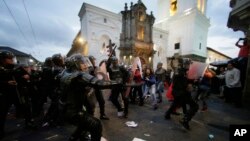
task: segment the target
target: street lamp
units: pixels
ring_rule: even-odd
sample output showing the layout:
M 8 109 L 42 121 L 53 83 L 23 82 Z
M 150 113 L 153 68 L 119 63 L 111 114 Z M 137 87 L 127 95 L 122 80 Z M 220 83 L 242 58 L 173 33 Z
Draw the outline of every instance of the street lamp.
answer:
M 78 40 L 78 42 L 82 44 L 84 42 L 83 38 L 79 37 Z
M 33 59 L 29 59 L 29 62 L 32 63 L 35 61 Z
M 151 63 L 152 59 L 153 58 L 149 57 L 149 63 Z

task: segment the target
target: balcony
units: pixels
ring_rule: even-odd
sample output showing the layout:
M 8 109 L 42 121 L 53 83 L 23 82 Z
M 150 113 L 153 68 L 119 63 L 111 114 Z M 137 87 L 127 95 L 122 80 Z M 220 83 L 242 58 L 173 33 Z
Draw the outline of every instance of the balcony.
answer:
M 231 0 L 230 3 L 230 7 L 232 7 L 232 11 L 230 12 L 227 25 L 228 27 L 234 29 L 232 30 L 237 31 L 239 30 L 245 32 L 249 29 L 250 21 L 250 1 L 248 0 Z

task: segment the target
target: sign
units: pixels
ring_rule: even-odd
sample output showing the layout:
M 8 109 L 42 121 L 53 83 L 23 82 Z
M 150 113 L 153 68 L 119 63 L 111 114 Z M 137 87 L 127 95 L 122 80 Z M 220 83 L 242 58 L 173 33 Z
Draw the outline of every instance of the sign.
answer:
M 230 129 L 229 127 L 230 133 L 230 138 L 229 136 L 230 141 L 249 141 L 250 135 L 250 124 L 248 125 L 230 125 Z

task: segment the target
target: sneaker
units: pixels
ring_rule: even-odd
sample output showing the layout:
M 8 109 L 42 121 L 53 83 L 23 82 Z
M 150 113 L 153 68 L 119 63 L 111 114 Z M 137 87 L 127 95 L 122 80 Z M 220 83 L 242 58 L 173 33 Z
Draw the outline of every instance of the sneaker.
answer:
M 89 132 L 85 132 L 83 133 L 82 133 L 80 137 L 80 141 L 91 141 L 91 136 Z
M 122 111 L 121 111 L 117 113 L 117 116 L 120 117 L 124 116 L 124 112 Z
M 42 124 L 42 127 L 48 127 L 50 125 L 49 122 L 46 122 Z
M 105 115 L 101 115 L 100 118 L 102 120 L 109 120 L 109 118 Z

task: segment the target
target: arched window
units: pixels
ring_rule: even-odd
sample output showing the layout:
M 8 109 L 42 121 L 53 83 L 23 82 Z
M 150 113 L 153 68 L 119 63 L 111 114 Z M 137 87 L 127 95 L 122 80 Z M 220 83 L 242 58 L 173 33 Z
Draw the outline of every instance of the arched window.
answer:
M 177 0 L 170 0 L 170 16 L 172 16 L 176 14 L 177 10 Z
M 138 40 L 144 40 L 144 26 L 138 26 L 137 37 Z
M 138 13 L 139 21 L 142 21 L 140 22 L 144 21 L 145 17 L 142 11 L 139 11 Z
M 205 4 L 206 0 L 197 0 L 197 7 L 199 11 L 200 9 L 201 13 L 205 14 L 204 13 L 205 9 Z

